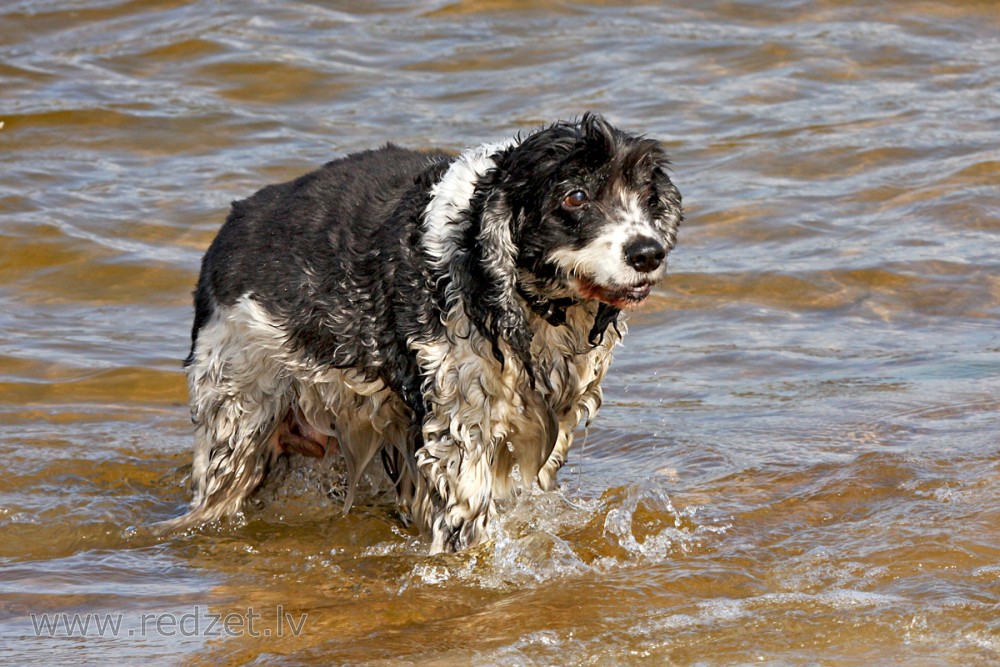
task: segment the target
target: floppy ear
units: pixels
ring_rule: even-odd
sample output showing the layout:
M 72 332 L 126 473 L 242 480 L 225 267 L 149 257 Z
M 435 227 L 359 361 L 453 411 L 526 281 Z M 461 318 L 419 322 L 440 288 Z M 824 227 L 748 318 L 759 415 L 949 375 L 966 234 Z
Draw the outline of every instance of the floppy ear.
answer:
M 506 342 L 524 366 L 532 383 L 534 378 L 530 355 L 531 333 L 525 313 L 516 300 L 516 265 L 517 249 L 514 242 L 514 218 L 505 194 L 501 190 L 487 189 L 472 205 L 474 219 L 468 229 L 474 237 L 466 247 L 465 278 L 461 287 L 466 312 L 473 323 L 491 342 L 493 354 L 503 364 L 504 357 L 499 344 L 501 339 Z

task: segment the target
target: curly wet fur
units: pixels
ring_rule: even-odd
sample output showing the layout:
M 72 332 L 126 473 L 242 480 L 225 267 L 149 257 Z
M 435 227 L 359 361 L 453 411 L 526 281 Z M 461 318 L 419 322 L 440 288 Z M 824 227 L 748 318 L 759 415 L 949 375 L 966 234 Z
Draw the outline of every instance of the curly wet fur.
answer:
M 561 122 L 517 138 L 472 149 L 454 157 L 438 152 L 415 152 L 392 145 L 348 156 L 291 182 L 270 186 L 237 203 L 205 256 L 196 294 L 192 346 L 186 366 L 196 438 L 190 512 L 163 527 L 188 527 L 234 514 L 264 479 L 277 455 L 282 425 L 298 420 L 317 448 L 335 442 L 346 461 L 351 486 L 345 512 L 363 472 L 377 455 L 396 486 L 400 514 L 432 537 L 432 552 L 456 550 L 481 542 L 497 501 L 517 491 L 511 471 L 517 465 L 522 483 L 553 489 L 579 423 L 592 419 L 601 403 L 601 382 L 624 327 L 622 309 L 638 304 L 665 272 L 664 256 L 673 247 L 681 217 L 680 196 L 666 174 L 667 160 L 658 142 L 622 133 L 594 114 L 575 122 Z M 586 195 L 582 206 L 565 198 L 576 190 Z

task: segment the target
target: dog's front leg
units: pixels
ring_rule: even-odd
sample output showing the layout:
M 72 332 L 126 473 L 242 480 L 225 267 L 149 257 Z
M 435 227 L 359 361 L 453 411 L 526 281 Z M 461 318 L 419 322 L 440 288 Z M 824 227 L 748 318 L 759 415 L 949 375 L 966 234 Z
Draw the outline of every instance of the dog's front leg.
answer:
M 422 482 L 415 507 L 421 510 L 415 518 L 432 535 L 432 553 L 460 550 L 483 541 L 493 509 L 493 451 L 502 434 L 494 422 L 497 392 L 489 378 L 497 376 L 495 368 L 489 366 L 495 360 L 475 354 L 456 355 L 450 346 L 444 343 L 421 349 L 418 357 L 425 372 L 422 407 L 426 410 L 421 426 L 422 446 L 416 452 L 416 461 Z
M 494 494 L 499 482 L 493 477 L 499 449 L 512 437 L 511 420 L 523 408 L 516 389 L 527 384 L 517 365 L 510 363 L 505 367 L 491 353 L 488 343 L 475 335 L 421 344 L 415 350 L 422 377 L 421 408 L 425 411 L 421 427 L 422 445 L 415 453 L 420 478 L 414 504 L 414 518 L 432 537 L 431 553 L 455 551 L 474 546 L 485 539 L 487 526 L 495 510 Z
M 427 434 L 425 429 L 425 444 L 417 453 L 418 465 L 430 488 L 433 502 L 428 505 L 432 515 L 427 517 L 432 539 L 431 553 L 452 552 L 476 545 L 484 539 L 487 526 L 493 512 L 492 492 L 493 480 L 489 454 L 480 439 L 473 440 L 463 437 L 461 442 L 449 434 L 445 435 Z

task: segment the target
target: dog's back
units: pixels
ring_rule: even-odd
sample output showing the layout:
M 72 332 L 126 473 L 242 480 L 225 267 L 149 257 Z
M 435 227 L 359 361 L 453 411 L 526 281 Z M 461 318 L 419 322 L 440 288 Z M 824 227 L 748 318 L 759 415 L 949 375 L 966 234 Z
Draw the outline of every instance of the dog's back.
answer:
M 353 154 L 289 182 L 265 187 L 249 198 L 237 202 L 204 257 L 195 298 L 196 311 L 192 335 L 191 364 L 199 332 L 219 307 L 230 307 L 249 294 L 272 315 L 291 324 L 292 344 L 320 363 L 341 367 L 377 367 L 380 347 L 371 343 L 372 330 L 402 323 L 413 302 L 426 299 L 424 263 L 411 255 L 419 250 L 419 217 L 430 198 L 429 189 L 451 161 L 446 154 L 410 151 L 390 144 L 380 149 Z M 344 312 L 343 298 L 350 302 L 349 312 Z

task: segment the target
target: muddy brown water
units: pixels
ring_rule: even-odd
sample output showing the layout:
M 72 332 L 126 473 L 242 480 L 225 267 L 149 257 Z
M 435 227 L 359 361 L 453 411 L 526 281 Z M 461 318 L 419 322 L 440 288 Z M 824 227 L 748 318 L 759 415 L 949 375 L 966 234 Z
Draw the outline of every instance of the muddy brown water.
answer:
M 983 665 L 1000 663 L 1000 7 L 993 2 L 407 2 L 7 0 L 0 9 L 0 487 L 0 663 L 15 665 L 139 664 L 370 665 Z M 147 524 L 180 513 L 192 439 L 180 362 L 186 353 L 198 262 L 233 200 L 348 152 L 385 142 L 456 150 L 590 110 L 666 142 L 689 213 L 666 283 L 637 315 L 606 383 L 606 405 L 564 471 L 559 492 L 528 494 L 498 519 L 491 544 L 456 556 L 426 557 L 426 544 L 396 525 L 390 503 L 376 492 L 346 517 L 340 513 L 335 462 L 289 471 L 238 524 L 167 538 L 151 537 Z

